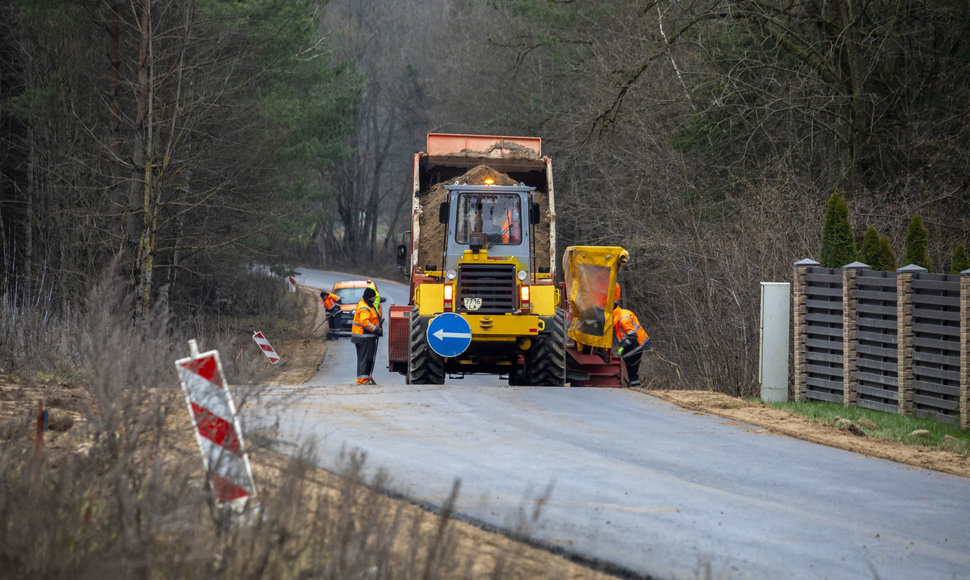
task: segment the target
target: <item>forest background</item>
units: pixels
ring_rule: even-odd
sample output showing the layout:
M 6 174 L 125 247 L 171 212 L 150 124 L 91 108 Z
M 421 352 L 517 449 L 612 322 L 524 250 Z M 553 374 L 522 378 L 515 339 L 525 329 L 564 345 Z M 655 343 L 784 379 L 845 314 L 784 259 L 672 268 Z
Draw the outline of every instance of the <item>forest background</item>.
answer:
M 863 1 L 705 0 L 694 2 L 619 0 L 247 0 L 3 0 L 0 4 L 0 296 L 9 303 L 44 302 L 45 311 L 70 312 L 109 267 L 120 270 L 142 315 L 162 305 L 178 314 L 246 315 L 259 308 L 258 285 L 245 283 L 255 264 L 271 264 L 279 272 L 298 264 L 375 274 L 393 270 L 394 248 L 408 229 L 411 156 L 422 149 L 429 131 L 539 136 L 554 165 L 559 245 L 622 245 L 633 257 L 621 276 L 626 304 L 638 313 L 656 347 L 643 366 L 649 387 L 702 388 L 749 395 L 757 378 L 759 281 L 791 281 L 793 261 L 819 257 L 823 216 L 833 191 L 845 198 L 857 244 L 871 225 L 901 257 L 906 231 L 915 214 L 925 223 L 932 271 L 949 272 L 953 250 L 970 237 L 970 1 Z

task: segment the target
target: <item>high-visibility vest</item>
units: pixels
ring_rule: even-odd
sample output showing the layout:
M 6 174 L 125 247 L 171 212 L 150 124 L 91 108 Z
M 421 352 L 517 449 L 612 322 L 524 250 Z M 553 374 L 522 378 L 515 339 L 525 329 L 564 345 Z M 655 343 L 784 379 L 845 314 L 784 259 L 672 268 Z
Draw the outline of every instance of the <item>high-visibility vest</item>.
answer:
M 330 310 L 336 305 L 338 300 L 340 299 L 339 296 L 331 292 L 323 298 L 323 304 L 326 310 Z
M 379 292 L 376 287 L 372 286 L 370 287 L 374 289 L 375 293 L 374 305 L 378 312 L 379 319 L 383 319 L 383 311 L 381 303 L 381 298 Z
M 633 332 L 636 338 L 638 346 L 648 339 L 648 335 L 639 322 L 635 314 L 631 311 L 617 307 L 613 310 L 614 329 L 617 342 L 621 341 Z
M 352 329 L 352 334 L 356 335 L 369 336 L 375 335 L 380 325 L 380 317 L 378 311 L 372 306 L 362 299 L 356 306 Z
M 520 242 L 520 225 L 516 215 L 513 214 L 513 209 L 509 209 L 506 213 L 506 215 L 501 234 L 501 239 L 503 244 L 516 243 Z

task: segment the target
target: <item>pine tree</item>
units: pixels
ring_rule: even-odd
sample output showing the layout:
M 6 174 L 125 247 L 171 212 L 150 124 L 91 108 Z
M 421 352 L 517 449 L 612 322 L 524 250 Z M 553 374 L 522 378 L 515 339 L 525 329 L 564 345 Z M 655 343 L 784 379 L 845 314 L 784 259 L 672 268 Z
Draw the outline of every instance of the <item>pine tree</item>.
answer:
M 896 258 L 894 253 L 888 236 L 879 235 L 875 227 L 870 225 L 865 234 L 859 256 L 860 261 L 870 266 L 872 270 L 883 271 L 896 271 Z
M 933 271 L 932 262 L 928 253 L 928 233 L 919 214 L 915 214 L 912 219 L 907 229 L 905 241 L 905 253 L 903 261 L 904 265 L 914 264 L 927 269 L 927 271 Z
M 871 265 L 873 269 L 883 271 L 895 271 L 897 268 L 897 261 L 896 256 L 892 248 L 890 238 L 884 234 L 879 237 L 879 254 L 876 262 Z
M 952 255 L 950 272 L 953 274 L 958 274 L 966 270 L 970 269 L 970 257 L 967 252 L 965 245 L 963 243 L 959 243 L 956 247 Z
M 870 225 L 867 229 L 863 239 L 862 245 L 859 254 L 859 260 L 876 270 L 875 264 L 879 258 L 880 248 L 880 238 L 878 233 L 874 226 Z
M 835 191 L 829 198 L 822 230 L 822 245 L 820 253 L 820 266 L 828 268 L 838 268 L 857 260 L 857 248 L 849 220 L 847 203 L 839 192 Z

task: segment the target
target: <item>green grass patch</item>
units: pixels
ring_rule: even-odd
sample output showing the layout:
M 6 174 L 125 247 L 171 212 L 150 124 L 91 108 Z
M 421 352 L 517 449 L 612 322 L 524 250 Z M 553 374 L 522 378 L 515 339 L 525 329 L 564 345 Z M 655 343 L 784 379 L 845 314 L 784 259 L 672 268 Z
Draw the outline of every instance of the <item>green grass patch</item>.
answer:
M 770 406 L 797 414 L 822 423 L 834 425 L 838 418 L 846 419 L 859 426 L 868 436 L 887 439 L 905 444 L 930 446 L 970 455 L 970 432 L 961 428 L 957 425 L 926 418 L 909 417 L 855 406 L 847 407 L 841 404 L 817 401 L 810 402 L 764 403 Z M 929 431 L 927 435 L 919 436 L 910 434 L 922 430 Z M 866 421 L 873 423 L 878 427 L 867 426 Z

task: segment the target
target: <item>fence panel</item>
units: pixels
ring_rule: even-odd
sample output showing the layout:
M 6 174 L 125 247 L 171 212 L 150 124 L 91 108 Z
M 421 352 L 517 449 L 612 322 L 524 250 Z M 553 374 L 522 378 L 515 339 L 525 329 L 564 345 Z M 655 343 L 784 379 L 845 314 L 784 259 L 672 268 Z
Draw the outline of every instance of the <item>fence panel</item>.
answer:
M 842 280 L 841 270 L 815 267 L 809 267 L 806 272 L 806 312 L 805 316 L 806 354 L 806 398 L 841 403 L 843 399 Z
M 859 270 L 856 280 L 857 370 L 857 406 L 895 413 L 898 407 L 897 348 L 897 285 L 895 272 Z
M 953 422 L 959 421 L 960 417 L 960 286 L 959 275 L 916 273 L 913 278 L 913 399 L 915 415 Z

